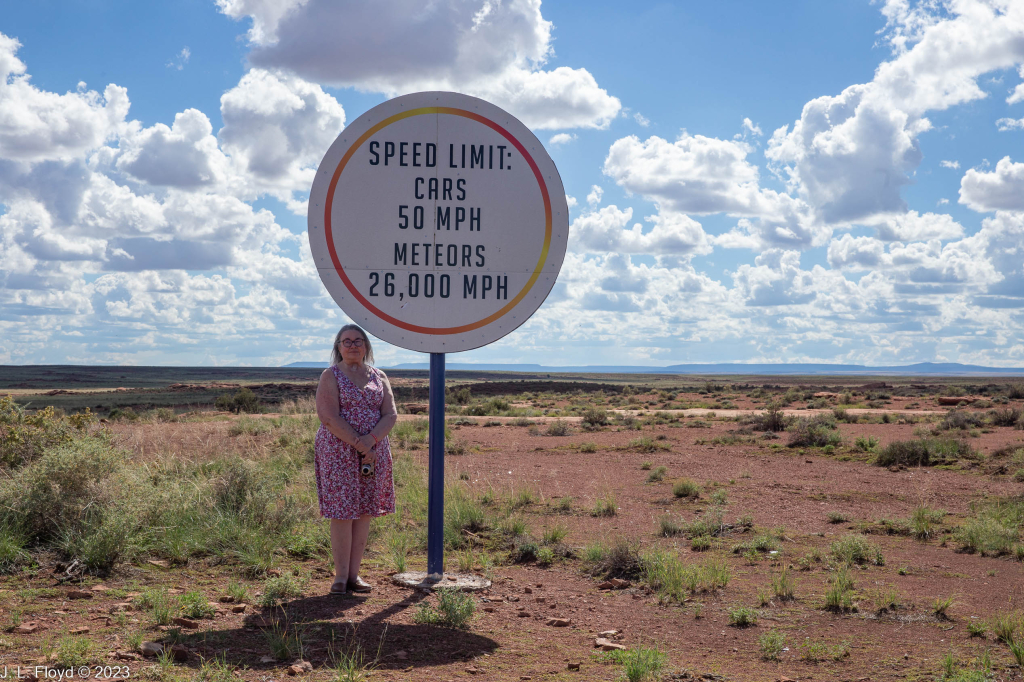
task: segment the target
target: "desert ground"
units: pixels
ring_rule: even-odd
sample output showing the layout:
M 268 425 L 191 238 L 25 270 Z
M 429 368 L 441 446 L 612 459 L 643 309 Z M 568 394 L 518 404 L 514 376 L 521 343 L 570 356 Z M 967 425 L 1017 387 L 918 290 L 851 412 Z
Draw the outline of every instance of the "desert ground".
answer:
M 410 372 L 393 378 L 402 414 L 391 438 L 399 512 L 374 521 L 363 572 L 374 591 L 340 598 L 327 593 L 333 578 L 325 522 L 318 517 L 311 449 L 317 426 L 309 380 L 202 381 L 126 386 L 12 386 L 0 414 L 0 666 L 38 676 L 138 677 L 165 680 L 471 680 L 1024 680 L 1021 525 L 1024 521 L 1024 386 L 1005 379 L 586 377 L 461 377 L 450 385 L 446 423 L 446 570 L 486 576 L 492 586 L 484 592 L 423 594 L 391 583 L 393 573 L 426 568 L 425 378 Z M 46 408 L 46 392 L 56 399 L 79 401 Z M 176 392 L 190 395 L 188 405 L 164 397 Z

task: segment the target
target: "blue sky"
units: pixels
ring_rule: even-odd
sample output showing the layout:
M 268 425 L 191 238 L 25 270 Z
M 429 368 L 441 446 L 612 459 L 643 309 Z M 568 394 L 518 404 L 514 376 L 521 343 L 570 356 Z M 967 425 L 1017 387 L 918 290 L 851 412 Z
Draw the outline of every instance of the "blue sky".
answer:
M 361 3 L 320 0 L 183 0 L 155 3 L 38 1 L 5 6 L 0 32 L 0 363 L 268 364 L 325 359 L 331 336 L 346 319 L 326 295 L 307 256 L 305 201 L 315 165 L 346 121 L 393 95 L 428 89 L 458 90 L 491 100 L 522 118 L 549 147 L 573 204 L 569 253 L 554 292 L 530 322 L 493 345 L 453 357 L 452 361 L 560 364 L 668 364 L 676 362 L 846 362 L 877 364 L 945 361 L 1024 366 L 1024 5 L 1010 0 L 658 3 L 444 0 L 427 6 L 395 0 Z M 422 360 L 420 355 L 382 344 L 377 356 L 385 364 Z

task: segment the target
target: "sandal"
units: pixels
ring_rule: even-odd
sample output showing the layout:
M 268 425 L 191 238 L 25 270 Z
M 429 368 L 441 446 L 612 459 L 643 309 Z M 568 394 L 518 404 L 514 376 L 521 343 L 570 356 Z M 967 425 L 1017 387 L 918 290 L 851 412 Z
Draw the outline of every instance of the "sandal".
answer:
M 336 582 L 332 584 L 328 594 L 342 596 L 348 594 L 347 587 L 347 583 Z
M 363 580 L 359 577 L 357 577 L 353 580 L 349 580 L 346 587 L 353 592 L 358 592 L 362 593 L 369 592 L 373 589 L 371 585 Z

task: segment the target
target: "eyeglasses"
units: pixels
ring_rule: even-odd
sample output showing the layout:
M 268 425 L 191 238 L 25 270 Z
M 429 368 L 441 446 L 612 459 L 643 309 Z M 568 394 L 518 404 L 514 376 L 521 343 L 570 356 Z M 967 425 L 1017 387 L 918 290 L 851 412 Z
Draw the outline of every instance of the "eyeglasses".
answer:
M 364 339 L 357 339 L 353 340 L 349 339 L 345 339 L 340 342 L 345 348 L 358 347 L 364 347 Z

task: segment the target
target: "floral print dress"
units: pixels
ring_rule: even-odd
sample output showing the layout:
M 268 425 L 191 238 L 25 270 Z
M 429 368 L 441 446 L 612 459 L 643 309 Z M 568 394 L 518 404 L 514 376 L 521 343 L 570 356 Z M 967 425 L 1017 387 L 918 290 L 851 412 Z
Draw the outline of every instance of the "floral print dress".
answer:
M 355 519 L 365 516 L 381 516 L 395 511 L 395 499 L 389 442 L 386 436 L 375 447 L 376 457 L 373 476 L 362 476 L 359 470 L 359 456 L 355 448 L 337 438 L 321 424 L 315 439 L 315 470 L 320 512 L 323 517 L 331 519 Z M 381 419 L 380 411 L 384 395 L 384 385 L 381 372 L 371 366 L 371 377 L 365 388 L 360 389 L 336 366 L 331 366 L 338 384 L 340 415 L 358 435 L 368 434 Z

